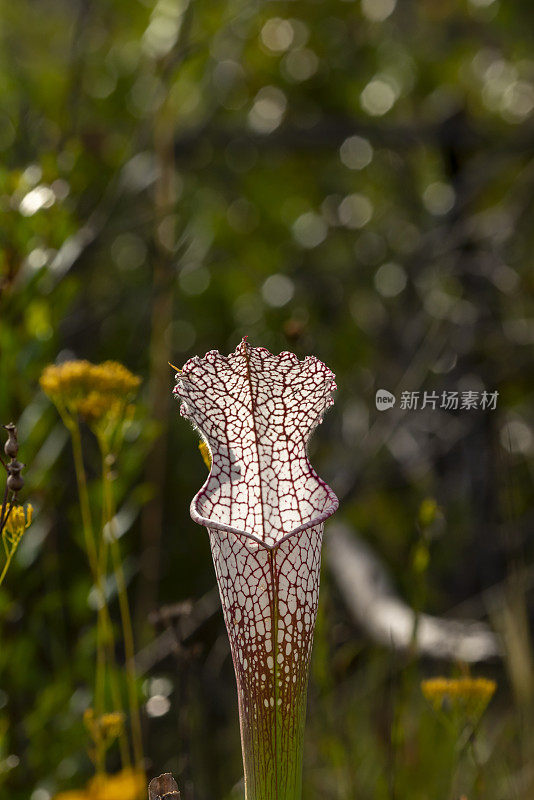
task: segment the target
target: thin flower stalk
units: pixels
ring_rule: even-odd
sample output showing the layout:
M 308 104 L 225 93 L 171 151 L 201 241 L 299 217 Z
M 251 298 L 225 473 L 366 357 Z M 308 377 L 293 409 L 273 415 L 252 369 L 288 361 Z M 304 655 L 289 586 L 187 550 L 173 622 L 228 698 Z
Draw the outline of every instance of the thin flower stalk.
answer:
M 105 707 L 105 691 L 106 651 L 110 654 L 114 653 L 114 633 L 104 588 L 104 573 L 101 569 L 102 564 L 99 558 L 95 541 L 86 473 L 83 458 L 80 429 L 78 419 L 68 419 L 68 428 L 71 435 L 76 476 L 86 551 L 97 594 L 97 643 L 95 681 L 95 710 L 98 717 L 103 716 Z M 105 773 L 105 751 L 103 747 L 96 746 L 94 760 L 97 773 Z M 115 701 L 120 702 L 120 693 L 115 683 L 113 664 L 110 673 L 110 682 Z M 129 758 L 127 747 L 121 738 L 120 745 L 122 758 Z
M 104 588 L 108 559 L 108 550 L 112 552 L 126 654 L 127 684 L 131 718 L 133 746 L 136 765 L 141 768 L 143 757 L 139 711 L 135 689 L 135 675 L 132 676 L 134 648 L 126 590 L 118 546 L 111 534 L 109 543 L 103 532 L 111 530 L 115 511 L 107 459 L 121 447 L 126 425 L 131 418 L 133 410 L 131 400 L 141 381 L 120 363 L 108 361 L 96 366 L 87 361 L 71 361 L 58 366 L 51 365 L 44 370 L 40 382 L 44 391 L 53 401 L 71 436 L 85 547 L 97 594 L 97 643 L 95 685 L 95 720 L 105 719 L 106 689 L 106 677 L 108 678 L 112 702 L 117 714 L 122 712 L 122 703 L 117 674 L 114 633 Z M 80 420 L 86 422 L 96 436 L 102 455 L 102 536 L 96 540 L 83 455 Z M 93 755 L 97 774 L 105 774 L 105 752 L 104 739 L 97 736 L 94 740 Z M 124 725 L 118 737 L 122 764 L 126 769 L 132 764 Z
M 176 394 L 182 398 L 181 413 L 199 429 L 209 451 L 210 475 L 191 503 L 191 518 L 207 528 L 236 673 L 245 781 L 245 800 L 297 800 L 301 797 L 303 740 L 309 664 L 318 602 L 321 546 L 324 521 L 337 509 L 337 498 L 312 468 L 306 453 L 307 439 L 333 401 L 334 376 L 320 361 L 310 356 L 301 363 L 291 352 L 274 356 L 263 348 L 252 348 L 244 339 L 233 354 L 225 358 L 215 351 L 188 361 L 177 377 Z
M 132 740 L 135 766 L 139 770 L 143 770 L 144 759 L 141 724 L 136 682 L 135 661 L 135 652 L 133 628 L 121 555 L 116 530 L 115 516 L 116 511 L 111 471 L 110 467 L 111 455 L 108 449 L 105 438 L 99 437 L 99 444 L 102 456 L 102 472 L 105 518 L 104 527 L 108 535 L 103 535 L 103 549 L 109 541 L 114 574 L 117 588 L 124 644 L 128 699 L 132 731 Z

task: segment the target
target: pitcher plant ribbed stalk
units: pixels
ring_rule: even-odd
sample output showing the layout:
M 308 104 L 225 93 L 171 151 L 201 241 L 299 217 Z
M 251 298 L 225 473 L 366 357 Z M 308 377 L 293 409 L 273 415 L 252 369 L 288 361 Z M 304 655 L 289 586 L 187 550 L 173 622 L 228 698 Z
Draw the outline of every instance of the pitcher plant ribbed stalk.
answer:
M 236 673 L 245 781 L 245 800 L 297 800 L 301 797 L 303 736 L 305 721 L 308 672 L 319 593 L 321 543 L 324 521 L 337 509 L 338 501 L 331 489 L 318 477 L 307 458 L 306 447 L 310 434 L 333 401 L 334 374 L 314 356 L 301 361 L 289 351 L 276 356 L 261 348 L 254 348 L 244 339 L 228 358 L 215 351 L 190 359 L 177 377 L 175 392 L 182 400 L 180 412 L 198 428 L 211 453 L 211 470 L 207 481 L 191 502 L 191 518 L 207 528 Z

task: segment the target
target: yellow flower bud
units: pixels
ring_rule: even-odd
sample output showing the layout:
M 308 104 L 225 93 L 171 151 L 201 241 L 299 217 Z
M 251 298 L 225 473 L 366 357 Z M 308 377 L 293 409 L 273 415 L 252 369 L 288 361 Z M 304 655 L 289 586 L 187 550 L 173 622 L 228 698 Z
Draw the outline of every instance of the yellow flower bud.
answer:
M 199 442 L 198 446 L 202 457 L 208 469 L 211 469 L 212 460 L 211 459 L 211 454 L 208 446 L 203 440 Z
M 26 507 L 19 505 L 15 505 L 9 513 L 10 504 L 5 506 L 0 506 L 0 514 L 7 517 L 2 534 L 11 545 L 17 546 L 25 531 L 31 525 L 33 514 L 33 507 L 28 503 Z

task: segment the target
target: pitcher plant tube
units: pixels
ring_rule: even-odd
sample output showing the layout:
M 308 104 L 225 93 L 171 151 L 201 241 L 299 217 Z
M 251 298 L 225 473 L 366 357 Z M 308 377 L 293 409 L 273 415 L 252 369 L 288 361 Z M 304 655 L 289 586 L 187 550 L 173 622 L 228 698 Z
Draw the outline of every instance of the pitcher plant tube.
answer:
M 289 351 L 276 356 L 262 348 L 254 348 L 244 339 L 227 358 L 216 351 L 189 360 L 178 375 L 175 392 L 182 400 L 180 412 L 198 428 L 211 454 L 210 476 L 191 503 L 191 518 L 207 528 L 236 673 L 245 782 L 245 800 L 297 800 L 301 797 L 303 740 L 309 663 L 318 601 L 323 523 L 338 507 L 337 497 L 312 468 L 305 451 L 310 434 L 321 421 L 336 387 L 333 373 L 314 356 L 300 361 Z

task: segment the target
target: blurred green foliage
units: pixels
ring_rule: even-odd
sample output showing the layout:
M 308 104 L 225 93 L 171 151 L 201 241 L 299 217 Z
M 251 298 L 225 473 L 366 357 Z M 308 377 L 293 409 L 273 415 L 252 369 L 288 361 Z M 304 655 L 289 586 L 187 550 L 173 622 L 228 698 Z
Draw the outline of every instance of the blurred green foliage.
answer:
M 336 405 L 315 437 L 310 457 L 342 499 L 341 514 L 387 563 L 405 600 L 430 612 L 486 615 L 488 591 L 493 584 L 491 612 L 504 621 L 505 661 L 487 666 L 501 688 L 480 730 L 483 786 L 467 760 L 460 769 L 458 791 L 470 798 L 531 798 L 533 679 L 527 624 L 532 515 L 534 273 L 531 269 L 534 107 L 532 5 L 526 0 L 308 0 L 214 3 L 207 0 L 1 0 L 0 97 L 0 421 L 19 425 L 27 487 L 36 516 L 0 593 L 0 783 L 9 800 L 48 800 L 57 789 L 83 786 L 91 771 L 82 716 L 91 699 L 95 628 L 67 434 L 37 384 L 45 364 L 70 357 L 120 360 L 143 378 L 144 411 L 132 427 L 117 469 L 119 516 L 131 602 L 137 609 L 138 646 L 150 667 L 138 680 L 148 706 L 143 718 L 150 773 L 174 770 L 186 800 L 238 797 L 241 768 L 232 671 L 221 616 L 209 620 L 185 655 L 152 657 L 156 632 L 146 616 L 161 604 L 199 598 L 215 584 L 206 536 L 189 521 L 188 504 L 206 475 L 195 438 L 171 404 L 172 371 L 166 366 L 213 348 L 229 352 L 245 334 L 253 344 L 320 356 L 339 376 Z M 419 690 L 419 679 L 450 668 L 378 648 L 351 622 L 333 579 L 325 569 L 313 667 L 304 797 L 416 800 L 450 797 L 453 749 Z M 378 388 L 400 391 L 499 391 L 497 410 L 376 412 L 373 398 Z M 88 471 L 97 494 L 98 452 L 87 431 Z

